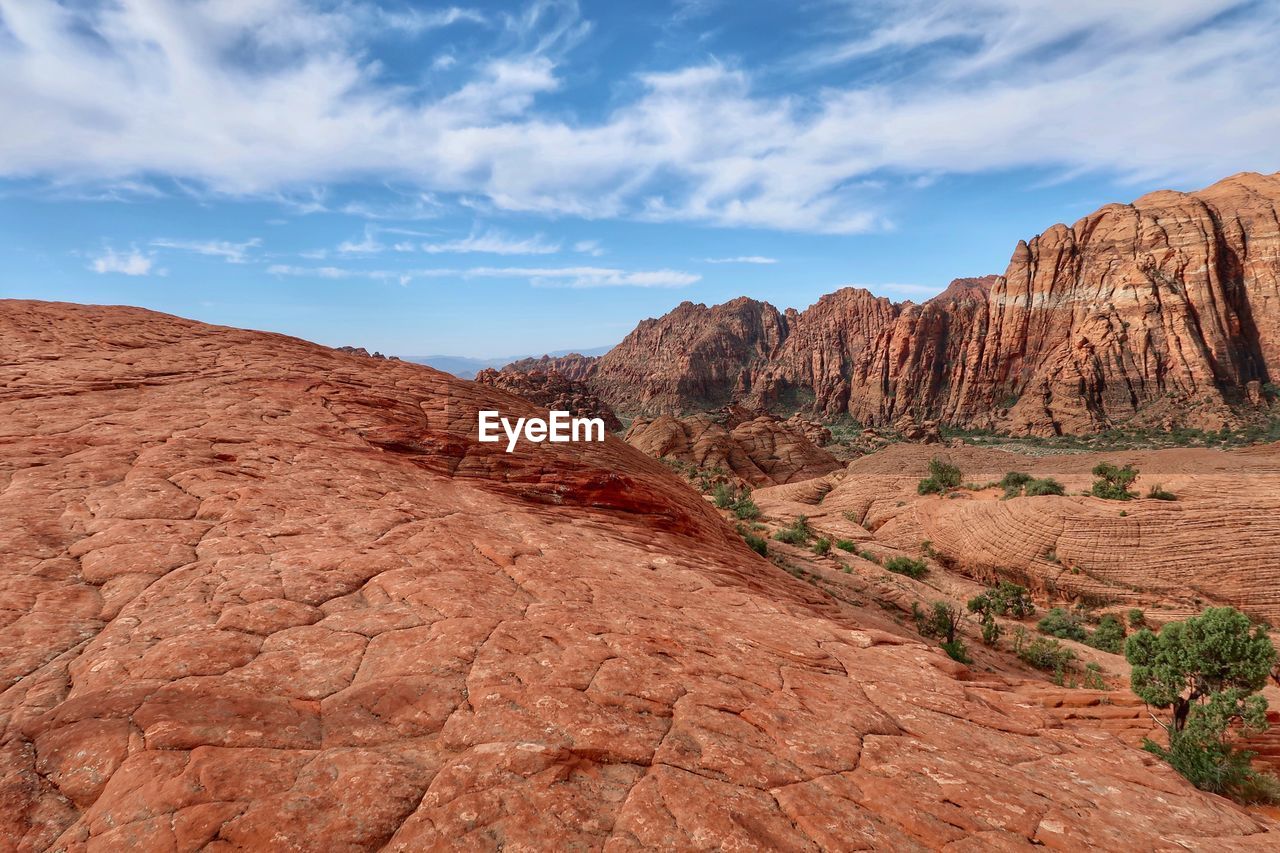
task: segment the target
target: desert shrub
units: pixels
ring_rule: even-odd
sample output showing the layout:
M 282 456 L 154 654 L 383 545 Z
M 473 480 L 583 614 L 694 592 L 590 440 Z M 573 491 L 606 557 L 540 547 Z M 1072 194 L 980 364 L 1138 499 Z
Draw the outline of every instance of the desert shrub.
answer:
M 835 547 L 841 550 L 852 553 L 856 553 L 858 549 L 855 543 L 850 540 L 844 539 L 840 539 L 835 542 Z
M 1026 663 L 1038 669 L 1060 673 L 1067 668 L 1075 658 L 1075 654 L 1069 649 L 1064 647 L 1056 640 L 1045 637 L 1036 637 L 1028 643 L 1024 643 L 1016 651 L 1018 657 Z
M 1010 498 L 1018 496 L 1022 493 L 1024 487 L 1033 479 L 1031 475 L 1024 472 L 1014 471 L 1010 471 L 1004 475 L 997 485 L 1004 490 L 1004 494 L 1006 498 Z
M 742 534 L 744 540 L 747 545 L 762 556 L 767 556 L 768 552 L 768 548 L 767 541 L 762 537 L 748 531 L 743 531 Z
M 1052 478 L 1033 479 L 1025 485 L 1025 495 L 1030 496 L 1059 495 L 1065 495 L 1065 488 L 1062 483 Z
M 750 495 L 750 490 L 744 490 L 743 493 L 735 499 L 730 508 L 734 515 L 741 520 L 753 520 L 760 517 L 761 513 L 759 508 L 752 499 Z
M 948 656 L 957 661 L 964 664 L 971 664 L 972 660 L 967 652 L 967 648 L 961 639 L 957 639 L 952 641 L 944 641 L 940 643 L 941 648 L 945 651 Z
M 1063 608 L 1055 606 L 1037 624 L 1037 629 L 1042 633 L 1050 636 L 1079 641 L 1084 641 L 1088 634 L 1079 623 L 1078 619 Z
M 913 603 L 912 611 L 918 631 L 925 637 L 938 638 L 950 642 L 955 640 L 963 614 L 957 606 L 945 601 L 935 601 L 927 612 L 921 609 L 918 602 Z
M 923 578 L 927 571 L 924 561 L 903 556 L 897 556 L 886 560 L 883 564 L 884 568 L 892 572 L 910 577 L 917 580 Z
M 959 487 L 963 479 L 962 473 L 958 467 L 938 457 L 934 457 L 928 464 L 929 476 L 918 483 L 918 494 L 943 494 Z
M 1011 616 L 1017 619 L 1026 618 L 1034 613 L 1034 603 L 1025 587 L 1002 580 L 995 586 L 968 601 L 968 610 L 977 613 L 990 613 L 997 616 Z
M 775 533 L 774 539 L 785 543 L 802 545 L 807 543 L 814 535 L 813 530 L 809 527 L 806 516 L 798 516 L 788 527 L 782 529 Z
M 1125 630 L 1122 622 L 1116 615 L 1108 614 L 1102 617 L 1098 626 L 1086 640 L 1087 644 L 1100 650 L 1114 654 L 1122 654 L 1125 636 Z
M 1119 468 L 1108 462 L 1100 462 L 1091 472 L 1096 478 L 1089 493 L 1096 497 L 1112 500 L 1132 500 L 1136 495 L 1129 489 L 1140 473 L 1129 464 Z
M 824 537 L 819 539 L 813 544 L 812 549 L 814 553 L 820 556 L 826 556 L 830 551 L 831 547 L 831 543 L 830 539 Z
M 737 491 L 732 484 L 726 482 L 718 484 L 714 488 L 713 495 L 715 506 L 722 509 L 728 509 L 734 502 L 737 498 Z
M 983 643 L 989 646 L 994 646 L 998 641 L 1002 633 L 1001 626 L 990 613 L 983 613 L 981 619 L 981 628 Z
M 1144 611 L 1138 608 L 1131 608 L 1127 614 L 1127 619 L 1130 627 L 1135 628 L 1143 627 L 1146 623 Z
M 1083 686 L 1087 689 L 1100 690 L 1109 690 L 1103 677 L 1100 665 L 1095 662 L 1089 662 L 1086 666 L 1083 682 Z
M 1166 625 L 1158 635 L 1145 628 L 1128 638 L 1124 652 L 1131 665 L 1131 685 L 1135 693 L 1149 705 L 1170 711 L 1167 722 L 1159 721 L 1167 736 L 1167 747 L 1145 740 L 1144 748 L 1162 758 L 1200 789 L 1243 799 L 1273 796 L 1278 784 L 1250 767 L 1251 753 L 1236 746 L 1236 739 L 1266 730 L 1267 700 L 1259 694 L 1276 662 L 1276 652 L 1263 626 L 1252 626 L 1245 615 L 1231 607 L 1207 608 L 1200 616 Z
M 1176 495 L 1162 488 L 1161 484 L 1155 484 L 1149 489 L 1146 498 L 1167 501 L 1177 501 Z

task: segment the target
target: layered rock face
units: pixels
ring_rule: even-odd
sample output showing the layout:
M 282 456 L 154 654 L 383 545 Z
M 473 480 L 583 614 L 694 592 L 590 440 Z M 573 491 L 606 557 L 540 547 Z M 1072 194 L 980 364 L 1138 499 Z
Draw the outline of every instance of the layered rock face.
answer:
M 1119 425 L 1219 428 L 1261 415 L 1273 395 L 1267 385 L 1280 374 L 1280 175 L 1241 174 L 1194 193 L 1156 192 L 1127 205 L 1111 204 L 1071 226 L 1059 225 L 1017 247 L 1004 276 L 956 280 L 945 292 L 923 304 L 895 304 L 858 289 L 837 290 L 801 313 L 742 298 L 711 308 L 686 302 L 661 319 L 646 321 L 590 369 L 592 385 L 620 412 L 645 414 L 694 412 L 734 402 L 834 416 L 847 415 L 869 424 L 889 425 L 902 416 L 1022 434 L 1082 433 Z
M 597 357 L 572 353 L 564 356 L 544 356 L 518 360 L 503 367 L 502 373 L 556 373 L 573 382 L 585 381 L 594 371 Z
M 677 461 L 710 471 L 722 471 L 754 487 L 787 483 L 821 476 L 844 467 L 833 455 L 815 444 L 806 433 L 806 423 L 781 420 L 768 415 L 721 423 L 707 413 L 679 418 L 668 415 L 634 421 L 624 438 L 626 442 L 655 458 Z
M 474 381 L 515 394 L 539 406 L 552 410 L 567 411 L 576 416 L 602 419 L 608 432 L 620 430 L 622 425 L 613 410 L 582 382 L 569 379 L 555 370 L 505 371 L 484 368 L 476 374 Z
M 587 445 L 520 444 L 515 453 L 475 441 L 479 408 L 532 416 L 537 408 L 501 391 L 407 363 L 370 360 L 279 336 L 214 327 L 138 310 L 0 301 L 0 677 L 0 846 L 8 850 L 657 849 L 1146 849 L 1275 849 L 1277 825 L 1194 789 L 1153 757 L 1104 735 L 1063 729 L 993 680 L 980 680 L 921 642 L 884 630 L 887 618 L 831 598 L 755 556 L 706 504 L 660 464 L 614 438 Z

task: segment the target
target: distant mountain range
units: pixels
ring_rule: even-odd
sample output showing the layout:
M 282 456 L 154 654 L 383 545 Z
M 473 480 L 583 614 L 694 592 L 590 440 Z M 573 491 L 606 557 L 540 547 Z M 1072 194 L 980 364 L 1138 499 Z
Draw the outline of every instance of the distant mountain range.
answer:
M 529 354 L 491 358 L 475 358 L 446 355 L 407 356 L 404 360 L 429 366 L 463 379 L 473 379 L 478 371 L 488 368 L 499 369 L 510 363 L 537 357 Z M 547 353 L 543 358 L 557 358 L 577 353 L 586 356 L 599 356 L 608 352 L 612 347 L 604 346 L 595 348 L 583 349 L 563 350 Z

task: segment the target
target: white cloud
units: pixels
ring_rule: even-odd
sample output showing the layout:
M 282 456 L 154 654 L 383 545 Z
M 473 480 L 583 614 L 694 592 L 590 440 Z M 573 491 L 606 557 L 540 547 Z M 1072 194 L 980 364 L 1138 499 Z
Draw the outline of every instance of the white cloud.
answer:
M 473 233 L 467 237 L 448 241 L 421 244 L 421 250 L 430 254 L 453 254 L 476 253 L 504 255 L 540 255 L 553 254 L 560 251 L 560 244 L 547 242 L 541 234 L 526 238 L 515 238 L 496 231 L 485 231 L 478 233 Z
M 763 256 L 738 256 L 734 257 L 708 258 L 703 259 L 705 263 L 718 264 L 745 264 L 766 265 L 778 263 L 775 258 Z
M 1023 167 L 1105 171 L 1132 179 L 1201 182 L 1242 169 L 1280 169 L 1280 62 L 1280 4 L 1216 0 L 1079 0 L 1065 6 L 1055 0 L 829 1 L 822 35 L 791 59 L 791 86 L 715 63 L 638 76 L 608 110 L 541 109 L 542 102 L 573 79 L 566 52 L 591 32 L 571 2 L 533 2 L 519 15 L 494 16 L 483 31 L 493 36 L 490 57 L 449 88 L 429 66 L 436 53 L 423 54 L 420 82 L 391 81 L 368 45 L 388 29 L 406 33 L 480 20 L 466 9 L 407 13 L 403 21 L 370 4 L 342 3 L 319 8 L 296 0 L 197 5 L 171 0 L 61 4 L 0 0 L 0 30 L 7 43 L 0 55 L 0 114 L 23 116 L 0 136 L 0 177 L 57 179 L 61 185 L 107 186 L 163 175 L 209 192 L 281 197 L 302 211 L 331 209 L 320 186 L 379 180 L 420 194 L 395 211 L 351 201 L 340 209 L 374 218 L 438 215 L 442 198 L 494 210 L 843 233 L 885 228 L 882 181 Z M 875 76 L 805 77 L 870 63 L 880 69 Z
M 231 263 L 243 263 L 247 260 L 249 251 L 262 245 L 261 238 L 254 238 L 240 243 L 215 240 L 178 240 L 161 238 L 150 241 L 152 247 L 189 252 L 205 256 L 220 257 Z
M 700 280 L 701 276 L 669 269 L 646 271 L 626 271 L 618 269 L 590 267 L 567 267 L 563 268 L 473 268 L 466 272 L 466 277 L 527 278 L 533 286 L 585 288 L 606 287 L 678 287 L 690 285 Z
M 606 251 L 597 240 L 583 240 L 574 243 L 573 248 L 575 252 L 588 255 L 592 257 L 599 257 L 605 255 Z
M 106 248 L 102 254 L 91 259 L 89 268 L 99 274 L 115 273 L 130 276 L 146 276 L 151 274 L 153 269 L 153 260 L 150 256 L 142 254 L 135 247 L 127 252 L 117 252 L 110 248 Z M 156 270 L 157 275 L 164 271 Z
M 382 251 L 386 248 L 376 240 L 374 228 L 365 227 L 363 239 L 358 242 L 352 241 L 344 241 L 336 248 L 339 254 L 374 254 Z
M 398 280 L 402 285 L 417 279 L 455 278 L 460 279 L 496 279 L 527 280 L 531 285 L 539 287 L 591 288 L 604 287 L 679 287 L 691 285 L 701 279 L 700 275 L 668 269 L 629 271 L 621 269 L 585 266 L 577 267 L 476 267 L 455 269 L 435 268 L 400 270 L 370 269 L 330 266 L 304 266 L 276 264 L 268 267 L 268 274 L 283 276 L 340 279 Z

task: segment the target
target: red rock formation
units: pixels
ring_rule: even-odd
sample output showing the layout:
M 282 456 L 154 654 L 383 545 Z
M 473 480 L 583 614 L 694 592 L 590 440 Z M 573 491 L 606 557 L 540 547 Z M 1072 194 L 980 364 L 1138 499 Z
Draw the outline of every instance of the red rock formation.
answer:
M 761 415 L 751 419 L 721 423 L 707 413 L 679 418 L 667 415 L 652 420 L 640 419 L 634 421 L 623 440 L 655 458 L 678 461 L 712 471 L 720 470 L 753 486 L 774 485 L 818 477 L 843 467 L 833 455 L 812 443 L 803 428 L 768 415 Z
M 546 355 L 540 357 L 522 359 L 505 365 L 501 370 L 505 373 L 527 373 L 532 372 L 557 373 L 571 381 L 579 382 L 588 379 L 594 371 L 598 357 L 572 353 L 568 355 L 555 357 Z
M 1280 175 L 1241 174 L 1194 193 L 1156 192 L 1127 205 L 1111 204 L 1071 226 L 1059 225 L 1017 247 L 1005 276 L 955 280 L 945 292 L 921 305 L 892 303 L 860 289 L 840 289 L 801 313 L 742 298 L 712 308 L 686 303 L 660 319 L 647 321 L 595 364 L 590 382 L 617 410 L 632 414 L 681 413 L 741 402 L 774 410 L 801 410 L 886 426 L 904 415 L 958 425 L 1034 434 L 1090 432 L 1116 425 L 1165 426 L 1176 424 L 1215 429 L 1255 416 L 1269 404 L 1264 385 L 1280 376 Z
M 716 849 L 1158 848 L 1275 849 L 1279 826 L 1193 788 L 1152 756 L 1100 734 L 1062 729 L 996 681 L 983 681 L 919 641 L 865 626 L 883 623 L 756 558 L 707 504 L 656 462 L 614 438 L 586 445 L 521 444 L 514 454 L 476 440 L 478 408 L 537 413 L 522 399 L 414 364 L 375 361 L 280 336 L 203 325 L 139 310 L 0 301 L 0 696 L 0 837 L 6 850 Z
M 542 407 L 552 410 L 567 411 L 575 416 L 601 418 L 609 432 L 620 430 L 623 426 L 611 408 L 582 382 L 569 379 L 555 371 L 516 371 L 484 369 L 476 374 L 474 381 L 512 393 Z

